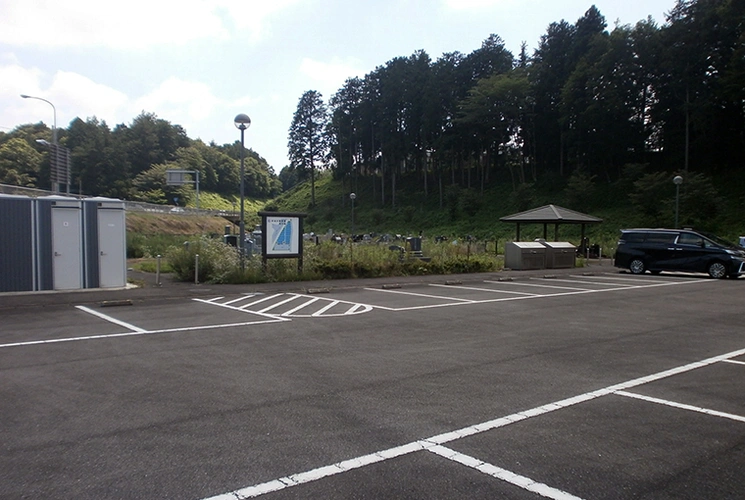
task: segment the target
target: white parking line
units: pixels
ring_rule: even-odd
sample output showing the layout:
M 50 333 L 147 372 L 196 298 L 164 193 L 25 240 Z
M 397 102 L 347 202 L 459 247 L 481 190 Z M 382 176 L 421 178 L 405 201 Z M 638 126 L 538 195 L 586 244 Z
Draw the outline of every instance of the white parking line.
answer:
M 337 300 L 331 300 L 330 303 L 323 307 L 319 310 L 312 314 L 312 316 L 320 316 L 328 310 L 329 310 L 341 302 Z
M 371 308 L 373 307 L 363 304 L 353 304 L 347 311 L 342 314 L 345 315 L 352 315 L 357 314 L 363 312 L 368 312 L 373 309 Z
M 293 295 L 277 303 L 273 304 L 272 305 L 256 312 L 260 314 L 266 313 L 271 310 L 281 306 L 292 301 L 296 300 L 297 296 Z
M 455 297 L 450 297 L 433 295 L 411 292 L 396 290 L 378 289 L 372 288 L 365 288 L 365 290 L 379 292 L 397 294 L 439 299 L 444 300 L 450 300 L 457 301 L 465 303 L 470 303 L 477 302 L 472 300 Z
M 230 305 L 237 302 L 250 298 L 254 296 L 254 294 L 250 294 L 242 296 L 224 303 L 226 305 Z M 213 300 L 217 300 L 215 299 L 210 299 Z
M 74 306 L 80 310 L 109 322 L 128 329 L 134 332 L 142 333 L 146 333 L 146 330 L 135 326 L 99 312 L 84 306 Z
M 638 278 L 633 278 L 613 276 L 609 276 L 606 274 L 602 275 L 602 279 L 609 280 L 619 281 L 623 281 L 637 283 L 659 283 L 659 279 L 645 279 L 640 277 Z M 572 277 L 583 278 L 587 278 L 587 276 L 575 275 L 569 275 Z
M 309 300 L 294 308 L 289 310 L 282 314 L 282 316 L 289 316 L 298 311 L 318 301 L 320 299 L 316 297 L 313 297 Z M 295 297 L 300 297 L 299 295 Z
M 462 286 L 446 285 L 438 284 L 430 284 L 430 286 L 439 287 L 460 289 L 496 293 L 514 294 L 519 295 L 537 296 L 540 294 L 534 294 L 532 293 L 493 289 L 487 288 L 472 287 Z
M 642 395 L 625 391 L 617 391 L 615 394 L 627 397 L 654 403 L 687 410 L 714 416 L 726 418 L 742 422 L 745 422 L 745 416 L 741 416 L 709 409 L 694 406 L 661 399 Z
M 279 322 L 284 320 L 280 318 L 278 319 L 269 319 L 246 322 L 226 324 L 198 326 L 155 330 L 149 331 L 145 330 L 110 334 L 101 334 L 85 336 L 31 341 L 26 341 L 4 344 L 0 344 L 0 349 L 5 348 L 51 344 L 94 340 L 124 337 L 150 335 L 205 330 L 217 329 L 248 326 Z
M 282 295 L 283 294 L 275 294 L 273 295 L 267 296 L 255 301 L 243 305 L 239 308 L 244 310 L 247 308 L 260 303 L 273 299 Z M 220 305 L 224 305 L 226 304 L 222 304 Z
M 446 447 L 438 445 L 426 449 L 430 452 L 447 459 L 461 464 L 479 471 L 483 473 L 545 497 L 557 500 L 581 500 L 580 498 L 542 483 L 539 483 L 525 476 L 519 475 L 507 470 L 479 460 Z
M 534 299 L 543 299 L 547 298 L 589 294 L 632 290 L 692 283 L 701 283 L 704 281 L 691 281 L 689 282 L 671 282 L 659 283 L 652 285 L 624 286 L 615 288 L 597 289 L 578 289 L 570 287 L 555 287 L 548 285 L 540 285 L 523 283 L 503 282 L 512 285 L 520 285 L 534 287 L 557 288 L 571 291 L 547 294 L 543 295 L 528 295 L 524 296 L 454 302 L 397 308 L 375 305 L 373 308 L 390 311 L 407 311 L 428 309 L 457 306 L 484 304 L 512 301 Z M 389 290 L 367 289 L 373 291 L 387 291 Z M 434 296 L 438 298 L 445 298 L 440 296 Z
M 558 286 L 544 285 L 532 283 L 512 282 L 501 282 L 497 281 L 485 280 L 486 283 L 501 284 L 521 286 L 534 287 L 555 289 L 570 290 L 580 291 L 584 292 L 595 291 L 592 289 L 582 288 L 563 286 Z
M 290 319 L 282 318 L 276 315 L 264 314 L 260 312 L 247 310 L 246 308 L 250 305 L 268 300 L 268 299 L 280 296 L 282 294 L 278 294 L 270 297 L 265 298 L 255 302 L 251 304 L 243 305 L 239 307 L 217 302 L 212 302 L 208 300 L 196 298 L 193 298 L 194 301 L 208 304 L 240 312 L 245 313 L 253 314 L 265 317 L 276 319 L 280 321 L 291 321 Z
M 624 396 L 626 390 L 652 382 L 745 355 L 745 348 L 641 377 L 520 412 L 410 443 L 301 473 L 295 474 L 215 496 L 204 500 L 243 500 L 256 497 L 263 494 L 295 486 L 345 472 L 352 469 L 379 462 L 411 453 L 427 450 L 435 446 L 506 426 L 514 423 L 562 409 L 608 395 L 620 393 Z
M 633 287 L 634 285 L 617 284 L 604 282 L 588 281 L 577 279 L 573 279 L 543 278 L 530 278 L 543 281 L 560 282 L 573 283 L 593 285 L 607 286 L 626 287 Z
M 724 360 L 724 362 L 728 363 L 741 365 L 745 365 L 745 362 L 736 360 Z

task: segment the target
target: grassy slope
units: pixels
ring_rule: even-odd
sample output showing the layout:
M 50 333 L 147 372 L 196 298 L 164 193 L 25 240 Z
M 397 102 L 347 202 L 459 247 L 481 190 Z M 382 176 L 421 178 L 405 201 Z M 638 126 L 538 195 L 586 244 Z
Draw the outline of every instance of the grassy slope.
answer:
M 483 239 L 506 241 L 515 238 L 515 225 L 499 222 L 500 217 L 551 203 L 602 218 L 603 224 L 586 226 L 586 234 L 592 243 L 599 243 L 604 249 L 615 245 L 619 228 L 648 225 L 634 212 L 629 202 L 628 189 L 616 184 L 596 183 L 593 193 L 581 201 L 580 206 L 567 200 L 563 179 L 548 179 L 537 186 L 528 201 L 517 200 L 509 182 L 494 183 L 480 196 L 476 187 L 472 196 L 476 199 L 477 208 L 470 216 L 460 207 L 454 219 L 450 215 L 446 194 L 440 207 L 438 186 L 435 178 L 429 177 L 428 192 L 425 196 L 422 179 L 398 183 L 395 207 L 391 207 L 390 185 L 386 186 L 386 204 L 382 207 L 379 183 L 374 189 L 370 179 L 358 179 L 354 190 L 357 196 L 354 207 L 355 233 L 366 233 L 416 235 L 421 231 L 427 236 L 444 235 L 455 239 L 470 235 Z M 316 182 L 316 208 L 311 207 L 310 183 L 303 183 L 268 203 L 273 210 L 307 213 L 304 230 L 322 234 L 328 231 L 347 233 L 351 231 L 350 181 L 334 181 L 329 173 L 324 173 Z M 127 216 L 128 230 L 140 234 L 196 235 L 201 234 L 222 234 L 227 223 L 223 218 L 162 214 L 141 214 L 131 211 Z M 716 184 L 725 202 L 725 210 L 710 229 L 731 240 L 745 233 L 741 216 L 745 201 L 743 181 L 734 175 L 734 179 L 718 178 Z M 263 201 L 246 200 L 246 226 L 251 227 L 260 221 L 256 212 L 264 208 Z M 580 226 L 565 225 L 559 228 L 559 239 L 579 243 Z M 522 225 L 520 239 L 527 240 L 543 236 L 543 225 Z M 205 195 L 202 199 L 203 208 L 226 208 L 232 202 L 212 199 L 216 195 Z M 547 237 L 552 240 L 554 228 L 550 224 Z M 442 184 L 445 190 L 451 179 L 445 179 Z
M 167 235 L 182 236 L 206 234 L 223 234 L 225 225 L 231 224 L 221 217 L 172 214 L 158 214 L 134 212 L 128 212 L 126 216 L 127 231 L 143 235 Z

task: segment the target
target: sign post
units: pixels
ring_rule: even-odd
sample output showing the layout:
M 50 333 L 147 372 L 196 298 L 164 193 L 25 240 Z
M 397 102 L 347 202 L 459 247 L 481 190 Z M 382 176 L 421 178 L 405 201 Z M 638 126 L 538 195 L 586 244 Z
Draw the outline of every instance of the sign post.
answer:
M 196 197 L 196 209 L 199 210 L 199 170 L 190 170 L 168 169 L 166 172 L 166 185 L 179 185 L 195 183 Z M 195 180 L 187 179 L 186 174 L 194 174 Z

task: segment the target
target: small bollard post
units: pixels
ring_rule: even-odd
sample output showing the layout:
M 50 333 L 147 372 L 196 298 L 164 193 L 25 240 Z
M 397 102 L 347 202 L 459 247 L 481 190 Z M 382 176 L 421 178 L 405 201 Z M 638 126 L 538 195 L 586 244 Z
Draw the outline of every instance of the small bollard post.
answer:
M 199 270 L 199 254 L 196 254 L 195 257 L 195 284 L 199 284 L 198 276 Z
M 156 286 L 161 286 L 160 274 L 161 264 L 161 255 L 157 255 L 156 258 Z

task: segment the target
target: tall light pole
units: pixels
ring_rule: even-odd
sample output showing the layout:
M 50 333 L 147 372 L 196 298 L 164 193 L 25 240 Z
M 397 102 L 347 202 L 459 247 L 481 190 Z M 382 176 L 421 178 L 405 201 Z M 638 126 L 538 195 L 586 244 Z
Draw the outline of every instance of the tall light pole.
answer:
M 683 177 L 678 175 L 673 178 L 673 181 L 676 186 L 676 190 L 675 213 L 675 229 L 679 228 L 678 227 L 679 217 L 679 192 L 680 186 L 683 181 Z
M 355 220 L 354 215 L 354 207 L 355 203 L 356 195 L 353 191 L 349 196 L 351 201 L 351 232 L 352 242 L 354 239 Z
M 52 143 L 51 149 L 54 160 L 51 176 L 52 190 L 55 193 L 59 193 L 59 171 L 54 171 L 55 168 L 59 168 L 60 161 L 57 135 L 56 116 L 56 108 L 53 103 L 43 98 L 24 94 L 19 95 L 25 99 L 33 99 L 45 102 L 51 106 L 53 110 Z M 66 168 L 65 171 L 65 181 L 68 195 L 69 193 L 69 164 L 67 164 L 67 157 L 65 157 Z
M 52 143 L 56 145 L 58 143 L 57 138 L 56 115 L 56 109 L 54 105 L 49 101 L 45 99 L 38 97 L 22 94 L 19 96 L 25 99 L 34 99 L 43 101 L 49 104 L 53 109 L 53 118 L 54 118 L 52 130 Z
M 234 124 L 241 132 L 240 170 L 240 209 L 239 232 L 239 244 L 241 264 L 241 269 L 245 271 L 245 233 L 244 210 L 244 184 L 245 170 L 244 133 L 251 123 L 251 119 L 245 114 L 241 113 L 236 116 L 234 120 Z

